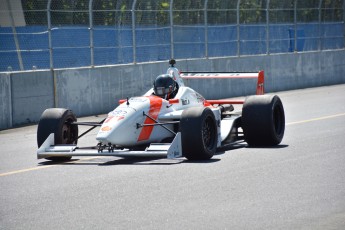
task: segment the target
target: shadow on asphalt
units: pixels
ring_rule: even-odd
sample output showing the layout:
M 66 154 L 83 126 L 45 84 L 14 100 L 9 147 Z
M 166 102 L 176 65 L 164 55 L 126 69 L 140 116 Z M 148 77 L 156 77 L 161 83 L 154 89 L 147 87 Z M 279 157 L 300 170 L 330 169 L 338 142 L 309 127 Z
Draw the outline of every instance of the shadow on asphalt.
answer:
M 78 166 L 85 165 L 83 166 L 90 165 L 104 166 L 125 165 L 175 165 L 185 163 L 203 164 L 208 163 L 214 163 L 220 161 L 220 159 L 201 160 L 197 161 L 190 161 L 185 158 L 180 158 L 172 159 L 152 157 L 134 157 L 118 158 L 114 158 L 114 160 L 109 161 L 109 158 L 99 157 L 95 157 L 91 159 L 89 158 L 84 159 L 82 158 L 78 159 L 74 159 L 67 161 L 47 161 L 41 162 L 38 164 L 43 166 L 48 165 L 80 165 Z M 105 162 L 99 162 L 103 160 Z
M 193 164 L 205 164 L 216 163 L 222 159 L 212 158 L 208 160 L 196 160 L 194 161 L 183 158 L 170 159 L 159 157 L 130 157 L 122 158 L 114 157 L 114 160 L 109 160 L 109 158 L 101 157 L 91 157 L 93 158 L 88 158 L 72 159 L 68 161 L 49 161 L 49 160 L 42 162 L 38 164 L 43 166 L 48 165 L 92 165 L 103 166 L 126 165 L 175 165 L 184 163 Z M 268 146 L 250 147 L 247 143 L 243 141 L 244 142 L 238 142 L 234 144 L 225 145 L 218 149 L 214 156 L 222 155 L 228 151 L 243 148 L 256 149 L 254 148 L 261 149 L 278 149 L 287 148 L 289 145 L 284 144 L 275 146 Z M 99 162 L 102 160 L 103 162 Z
M 253 147 L 249 146 L 246 146 L 246 148 L 255 149 L 255 148 L 260 149 L 280 149 L 289 147 L 289 145 L 283 144 L 282 145 L 270 146 L 257 146 Z

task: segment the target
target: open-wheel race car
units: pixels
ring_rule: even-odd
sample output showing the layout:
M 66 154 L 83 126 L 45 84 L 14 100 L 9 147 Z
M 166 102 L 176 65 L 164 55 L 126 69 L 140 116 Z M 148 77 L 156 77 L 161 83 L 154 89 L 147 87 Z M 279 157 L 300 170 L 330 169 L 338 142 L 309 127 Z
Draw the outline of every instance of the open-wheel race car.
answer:
M 278 145 L 283 139 L 285 127 L 285 120 L 284 109 L 280 98 L 276 95 L 264 95 L 264 72 L 248 73 L 180 72 L 175 66 L 175 60 L 170 60 L 170 66 L 165 74 L 158 76 L 152 88 L 142 96 L 128 98 L 120 101 L 118 106 L 108 114 L 107 118 L 99 122 L 78 122 L 75 114 L 70 109 L 52 108 L 44 110 L 38 125 L 37 134 L 38 149 L 37 154 L 38 159 L 44 158 L 55 161 L 70 160 L 72 156 L 164 156 L 170 158 L 184 157 L 190 160 L 206 160 L 212 158 L 216 151 L 225 146 L 245 141 L 250 146 L 271 146 Z M 244 100 L 208 100 L 191 88 L 184 85 L 184 79 L 195 79 L 198 78 L 257 78 L 256 84 L 256 95 L 249 96 Z M 81 147 L 77 145 L 77 140 L 96 127 L 100 127 L 96 137 L 95 145 L 91 147 Z M 92 126 L 86 132 L 79 134 L 77 128 L 81 125 Z M 235 112 L 233 104 L 243 104 L 242 111 Z

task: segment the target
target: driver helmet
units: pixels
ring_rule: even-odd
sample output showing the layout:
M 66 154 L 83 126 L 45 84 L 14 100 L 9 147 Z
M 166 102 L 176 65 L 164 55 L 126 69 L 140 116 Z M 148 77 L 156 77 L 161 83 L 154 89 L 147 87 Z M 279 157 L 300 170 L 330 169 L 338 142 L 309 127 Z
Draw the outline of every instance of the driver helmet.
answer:
M 174 81 L 170 75 L 166 74 L 162 74 L 157 77 L 154 82 L 154 94 L 167 100 L 173 98 L 177 94 L 178 88 L 178 84 Z

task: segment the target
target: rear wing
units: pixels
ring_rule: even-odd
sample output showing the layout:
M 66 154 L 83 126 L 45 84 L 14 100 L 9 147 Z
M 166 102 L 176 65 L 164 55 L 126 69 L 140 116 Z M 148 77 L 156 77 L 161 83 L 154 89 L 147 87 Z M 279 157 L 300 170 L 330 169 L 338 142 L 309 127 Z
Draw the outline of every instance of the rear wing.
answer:
M 181 72 L 180 75 L 182 79 L 225 79 L 229 78 L 236 79 L 240 78 L 247 79 L 251 79 L 255 78 L 257 79 L 256 90 L 256 95 L 263 95 L 264 93 L 264 71 L 260 71 L 258 72 Z M 223 100 L 208 100 L 206 101 L 210 104 L 243 104 L 243 101 Z
M 244 73 L 240 72 L 184 72 L 180 73 L 181 78 L 186 79 L 213 79 L 220 78 L 218 79 L 233 78 L 257 78 L 256 96 L 257 95 L 263 95 L 264 93 L 264 71 L 261 71 L 257 72 L 248 72 Z

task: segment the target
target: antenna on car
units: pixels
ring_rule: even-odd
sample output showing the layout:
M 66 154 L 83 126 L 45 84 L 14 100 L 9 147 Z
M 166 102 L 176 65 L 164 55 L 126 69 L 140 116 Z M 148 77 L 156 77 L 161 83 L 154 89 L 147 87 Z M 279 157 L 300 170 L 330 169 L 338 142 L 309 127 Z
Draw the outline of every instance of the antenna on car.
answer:
M 168 61 L 170 62 L 168 63 L 172 66 L 170 67 L 174 67 L 175 63 L 176 65 L 176 60 L 172 59 Z

